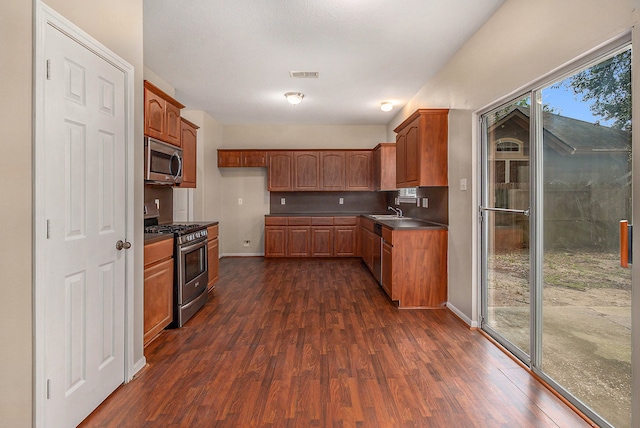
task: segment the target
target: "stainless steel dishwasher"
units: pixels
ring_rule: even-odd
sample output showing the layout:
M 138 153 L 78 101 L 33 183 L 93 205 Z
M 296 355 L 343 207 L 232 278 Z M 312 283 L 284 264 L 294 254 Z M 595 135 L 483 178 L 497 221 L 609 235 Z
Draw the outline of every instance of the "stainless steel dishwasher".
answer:
M 378 223 L 374 223 L 374 239 L 372 251 L 373 251 L 373 274 L 378 283 L 382 285 L 382 225 Z

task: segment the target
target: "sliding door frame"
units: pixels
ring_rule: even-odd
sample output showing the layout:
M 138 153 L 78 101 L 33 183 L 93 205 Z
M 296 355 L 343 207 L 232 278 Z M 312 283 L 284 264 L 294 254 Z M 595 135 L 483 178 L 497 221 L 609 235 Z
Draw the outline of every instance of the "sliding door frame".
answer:
M 570 403 L 599 425 L 605 427 L 613 427 L 609 423 L 542 371 L 542 344 L 543 322 L 542 312 L 543 290 L 544 223 L 543 150 L 542 95 L 542 89 L 575 73 L 619 53 L 630 46 L 632 41 L 631 32 L 626 32 L 515 91 L 497 102 L 476 112 L 479 136 L 476 137 L 481 149 L 477 151 L 480 178 L 478 189 L 478 264 L 480 303 L 479 327 L 522 362 L 537 376 L 560 394 Z M 529 220 L 530 236 L 530 356 L 519 349 L 487 324 L 488 304 L 487 282 L 488 278 L 486 258 L 489 253 L 488 239 L 489 233 L 489 221 L 483 221 L 483 209 L 490 197 L 487 166 L 489 157 L 487 139 L 487 130 L 483 117 L 528 96 L 531 101 L 531 109 L 529 135 L 530 159 L 529 185 L 530 193 L 530 216 Z M 632 327 L 637 320 L 637 298 L 632 299 Z M 632 377 L 632 397 L 638 397 L 637 391 L 640 387 L 637 383 L 638 375 Z M 638 344 L 634 344 L 634 338 L 638 334 L 632 332 L 632 364 L 637 355 Z M 632 423 L 638 418 L 638 410 L 634 407 L 632 398 Z M 634 186 L 632 197 L 636 206 L 639 186 Z M 632 136 L 632 152 L 640 153 L 635 142 L 638 139 Z M 632 224 L 638 214 L 632 205 Z M 632 88 L 636 79 L 633 75 L 633 64 L 638 62 L 632 59 Z M 638 165 L 639 161 L 634 159 L 632 166 Z M 632 279 L 632 288 L 638 280 Z

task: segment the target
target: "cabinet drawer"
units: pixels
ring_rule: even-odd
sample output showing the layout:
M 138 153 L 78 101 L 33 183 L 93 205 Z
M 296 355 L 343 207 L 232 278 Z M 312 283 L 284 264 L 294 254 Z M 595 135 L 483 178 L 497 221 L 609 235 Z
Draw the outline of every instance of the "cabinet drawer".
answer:
M 344 217 L 340 216 L 341 217 L 334 217 L 334 224 L 337 226 L 343 226 L 341 225 L 348 226 L 356 226 L 357 224 L 357 217 L 353 216 Z
M 286 217 L 265 217 L 265 226 L 286 226 L 288 223 L 288 218 Z
M 334 218 L 332 217 L 312 217 L 311 220 L 311 224 L 315 226 L 322 226 L 320 225 L 327 226 L 332 226 L 334 223 Z
M 310 226 L 311 224 L 311 218 L 309 217 L 289 217 L 288 220 L 288 225 L 291 226 Z
M 212 225 L 214 226 L 209 226 L 207 229 L 207 234 L 208 240 L 211 240 L 218 237 L 218 229 L 219 225 Z
M 165 259 L 171 258 L 173 255 L 173 245 L 174 241 L 172 237 L 164 240 L 145 245 L 144 248 L 144 267 L 149 265 Z

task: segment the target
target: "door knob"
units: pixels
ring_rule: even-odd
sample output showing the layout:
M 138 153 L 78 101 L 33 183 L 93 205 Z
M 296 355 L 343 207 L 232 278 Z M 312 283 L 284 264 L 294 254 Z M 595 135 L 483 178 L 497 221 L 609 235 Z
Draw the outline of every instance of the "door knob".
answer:
M 116 248 L 117 250 L 128 249 L 131 247 L 131 243 L 127 241 L 118 240 L 116 244 Z

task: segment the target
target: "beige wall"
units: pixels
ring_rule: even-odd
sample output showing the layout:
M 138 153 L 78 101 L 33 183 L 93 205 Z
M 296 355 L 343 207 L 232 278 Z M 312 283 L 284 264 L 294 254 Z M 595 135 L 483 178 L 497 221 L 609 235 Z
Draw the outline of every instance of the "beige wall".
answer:
M 3 60 L 0 69 L 3 99 L 0 109 L 0 122 L 3 136 L 2 143 L 0 200 L 12 202 L 3 206 L 0 236 L 5 244 L 0 251 L 0 291 L 6 304 L 0 315 L 0 426 L 27 427 L 32 426 L 33 314 L 33 243 L 32 230 L 33 226 L 32 153 L 33 142 L 32 127 L 32 63 L 33 47 L 32 40 L 34 9 L 31 1 L 19 0 L 4 1 L 0 18 L 1 37 L 0 53 Z M 142 144 L 142 0 L 116 0 L 108 2 L 93 0 L 50 0 L 46 3 L 134 66 L 136 71 L 135 104 L 135 128 L 136 144 Z M 135 223 L 141 225 L 134 230 L 136 310 L 135 360 L 142 358 L 142 244 L 142 210 L 136 210 Z M 136 185 L 135 202 L 141 206 L 143 198 L 142 173 L 142 150 L 136 149 Z
M 0 426 L 25 427 L 30 425 L 32 400 L 32 277 L 32 136 L 31 132 L 32 96 L 31 68 L 32 64 L 32 2 L 21 0 L 10 0 L 3 3 L 0 24 L 2 35 L 0 39 L 0 80 L 2 87 L 3 100 L 0 104 L 0 128 L 2 132 L 2 155 L 0 159 L 0 198 L 3 202 L 0 225 L 0 234 L 3 243 L 0 247 L 0 294 L 5 307 L 0 312 L 0 405 Z

